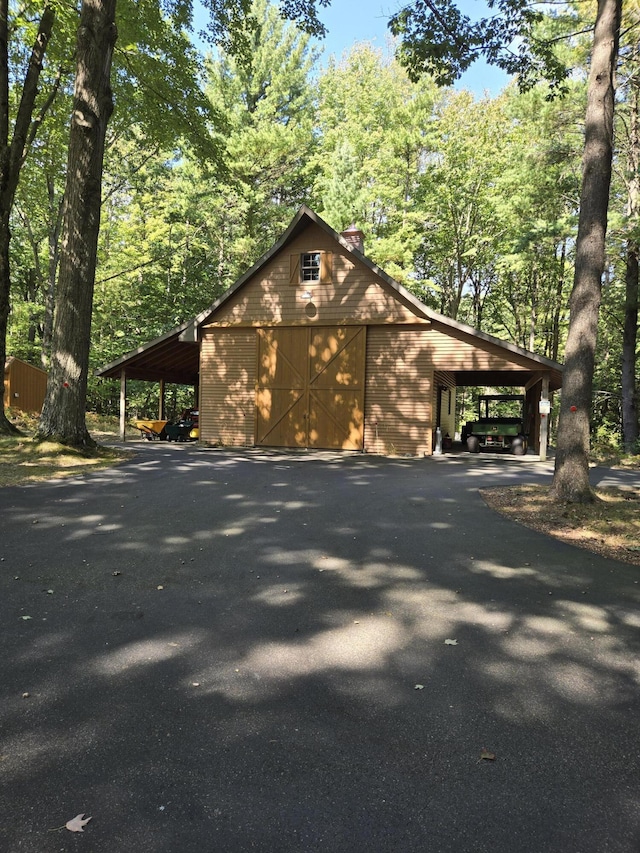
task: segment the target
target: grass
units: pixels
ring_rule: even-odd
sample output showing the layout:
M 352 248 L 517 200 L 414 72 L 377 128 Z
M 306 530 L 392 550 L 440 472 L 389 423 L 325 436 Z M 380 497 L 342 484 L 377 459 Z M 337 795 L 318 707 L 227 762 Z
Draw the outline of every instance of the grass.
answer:
M 590 504 L 569 504 L 552 502 L 548 486 L 525 485 L 481 490 L 482 497 L 489 506 L 512 520 L 553 537 L 608 557 L 640 566 L 640 489 L 609 488 L 596 490 L 597 500 Z
M 17 485 L 79 475 L 102 468 L 111 467 L 131 455 L 122 451 L 100 446 L 94 449 L 81 451 L 51 441 L 35 442 L 33 438 L 37 424 L 37 419 L 14 412 L 11 419 L 21 432 L 18 436 L 0 436 L 0 487 Z M 100 418 L 94 415 L 87 415 L 87 425 L 93 437 L 99 442 L 117 436 L 117 420 Z

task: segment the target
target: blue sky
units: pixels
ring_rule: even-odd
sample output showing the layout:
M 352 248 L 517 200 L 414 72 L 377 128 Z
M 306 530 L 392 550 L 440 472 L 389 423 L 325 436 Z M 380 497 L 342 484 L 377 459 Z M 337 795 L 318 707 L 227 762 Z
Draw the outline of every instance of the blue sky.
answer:
M 353 44 L 360 42 L 370 42 L 376 47 L 384 49 L 391 43 L 387 23 L 390 16 L 410 0 L 402 0 L 332 0 L 330 7 L 319 9 L 319 17 L 328 29 L 328 35 L 319 43 L 323 50 L 322 65 L 332 55 L 339 59 Z M 457 84 L 457 88 L 464 88 L 474 92 L 479 98 L 487 92 L 491 97 L 496 95 L 508 84 L 508 77 L 501 71 L 491 67 L 482 62 L 476 62 Z M 473 19 L 481 16 L 487 8 L 483 0 L 458 0 L 458 5 L 464 13 Z M 195 5 L 196 28 L 206 26 L 207 17 L 196 0 Z M 200 46 L 205 50 L 211 49 L 207 46 Z
M 319 11 L 319 17 L 328 29 L 328 34 L 322 43 L 324 49 L 323 64 L 328 56 L 333 54 L 338 58 L 356 42 L 370 41 L 374 46 L 384 49 L 388 43 L 389 33 L 387 26 L 388 18 L 406 3 L 398 0 L 332 0 L 330 7 Z M 480 97 L 486 91 L 491 95 L 497 95 L 508 82 L 507 76 L 501 71 L 477 61 L 458 83 L 458 88 L 467 88 Z M 480 0 L 462 0 L 459 4 L 463 12 L 473 19 L 482 15 L 487 6 Z

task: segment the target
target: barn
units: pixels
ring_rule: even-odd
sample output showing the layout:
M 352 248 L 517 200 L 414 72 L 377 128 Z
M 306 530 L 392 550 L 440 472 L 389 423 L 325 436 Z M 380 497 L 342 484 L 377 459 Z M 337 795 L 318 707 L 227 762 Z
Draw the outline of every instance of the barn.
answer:
M 4 372 L 4 389 L 3 400 L 5 408 L 15 408 L 25 412 L 41 413 L 46 392 L 47 378 L 47 372 L 16 357 L 9 357 L 5 363 Z
M 162 382 L 178 375 L 198 389 L 201 442 L 209 445 L 357 450 L 369 453 L 427 455 L 433 453 L 436 427 L 454 436 L 456 389 L 462 386 L 517 386 L 526 393 L 531 445 L 546 451 L 546 424 L 538 403 L 561 385 L 561 365 L 445 317 L 431 310 L 365 256 L 362 233 L 354 228 L 339 234 L 304 205 L 276 244 L 227 291 L 198 317 L 101 369 L 98 375 L 121 378 L 121 400 L 125 400 L 127 375 Z

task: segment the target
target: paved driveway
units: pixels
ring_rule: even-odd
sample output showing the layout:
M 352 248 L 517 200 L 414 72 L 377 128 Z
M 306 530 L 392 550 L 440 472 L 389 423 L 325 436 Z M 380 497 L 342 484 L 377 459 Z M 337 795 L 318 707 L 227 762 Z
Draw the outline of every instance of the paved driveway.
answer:
M 214 451 L 149 443 L 130 464 L 77 480 L 1 490 L 0 607 L 3 652 L 0 664 L 0 847 L 3 853 L 87 850 L 93 853 L 216 853 L 327 851 L 331 853 L 477 853 L 640 851 L 639 569 L 578 550 L 512 524 L 487 509 L 476 491 L 480 485 L 549 480 L 550 466 L 491 458 L 399 460 L 339 455 Z M 81 812 L 93 817 L 82 836 L 54 829 Z M 496 755 L 495 761 L 479 759 L 483 748 Z

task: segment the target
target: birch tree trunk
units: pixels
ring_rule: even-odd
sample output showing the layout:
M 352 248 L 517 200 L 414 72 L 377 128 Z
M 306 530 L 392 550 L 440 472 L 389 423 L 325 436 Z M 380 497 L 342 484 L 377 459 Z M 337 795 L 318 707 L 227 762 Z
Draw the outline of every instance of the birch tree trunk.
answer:
M 589 482 L 588 458 L 590 443 L 590 421 L 598 319 L 605 259 L 605 242 L 612 163 L 615 72 L 618 50 L 622 0 L 599 0 L 591 59 L 586 117 L 582 184 L 574 280 L 570 303 L 570 321 L 565 357 L 563 384 L 552 493 L 556 500 L 574 502 L 590 502 L 595 498 Z
M 116 0 L 83 0 L 77 39 L 77 65 L 69 146 L 59 276 L 56 291 L 50 370 L 46 396 L 38 432 L 38 438 L 52 438 L 65 444 L 79 447 L 95 445 L 86 428 L 86 401 L 92 309 L 101 207 L 102 176 L 106 130 L 113 108 L 110 78 L 113 51 L 117 35 L 115 23 Z

